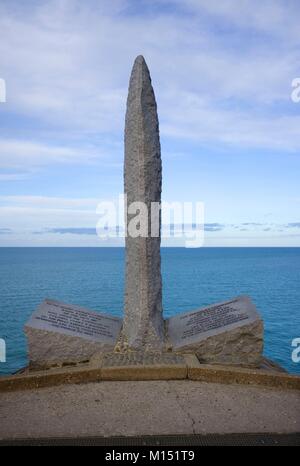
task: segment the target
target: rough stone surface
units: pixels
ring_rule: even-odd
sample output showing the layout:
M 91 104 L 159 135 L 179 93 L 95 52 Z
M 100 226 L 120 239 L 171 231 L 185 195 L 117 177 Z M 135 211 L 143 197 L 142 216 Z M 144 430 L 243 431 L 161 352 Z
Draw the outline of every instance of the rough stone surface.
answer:
M 139 352 L 135 353 L 129 352 L 123 353 L 114 353 L 104 355 L 101 371 L 102 380 L 168 380 L 183 379 L 187 377 L 187 366 L 184 356 L 174 353 L 152 353 L 148 351 L 144 353 Z
M 263 323 L 259 315 L 256 310 L 255 306 L 247 296 L 242 296 L 229 301 L 198 310 L 178 315 L 167 320 L 168 335 L 172 346 L 174 350 L 182 352 L 194 352 L 202 363 L 208 363 L 253 366 L 257 366 L 262 362 L 263 340 Z
M 147 352 L 143 353 L 137 352 L 129 352 L 124 354 L 120 353 L 108 353 L 104 355 L 103 360 L 103 367 L 114 366 L 138 366 L 161 365 L 186 364 L 183 355 L 174 353 L 155 353 Z
M 112 351 L 120 332 L 122 320 L 118 318 L 104 314 L 96 313 L 80 307 L 51 300 L 45 300 L 32 315 L 25 327 L 25 332 L 28 339 L 29 359 L 31 367 L 46 367 L 68 363 L 82 361 L 87 359 L 96 352 Z
M 58 333 L 34 329 L 26 328 L 25 332 L 28 340 L 28 349 L 29 365 L 31 369 L 56 366 L 68 363 L 73 363 L 83 361 L 88 359 L 96 352 L 111 351 L 113 347 L 112 345 L 104 345 L 100 343 L 92 342 L 79 337 L 71 337 L 67 335 L 63 335 Z
M 134 202 L 142 202 L 148 207 L 148 235 L 133 237 L 127 234 L 126 241 L 126 272 L 125 313 L 123 331 L 124 342 L 129 348 L 140 349 L 158 349 L 162 347 L 164 342 L 164 329 L 162 313 L 162 291 L 160 245 L 160 229 L 161 223 L 160 212 L 157 218 L 157 224 L 156 237 L 152 237 L 150 229 L 151 207 L 152 202 L 161 203 L 161 194 L 162 172 L 157 108 L 148 68 L 143 57 L 139 55 L 135 60 L 130 79 L 126 116 L 125 133 L 124 189 L 128 207 Z M 127 212 L 126 224 L 127 230 L 131 220 L 140 213 L 137 211 L 132 214 Z

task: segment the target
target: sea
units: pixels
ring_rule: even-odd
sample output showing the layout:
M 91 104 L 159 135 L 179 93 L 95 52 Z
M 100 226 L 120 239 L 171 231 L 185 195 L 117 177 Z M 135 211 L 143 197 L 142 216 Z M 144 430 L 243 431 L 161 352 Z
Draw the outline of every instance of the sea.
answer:
M 281 365 L 291 373 L 300 373 L 300 362 L 293 362 L 293 340 L 300 337 L 300 248 L 255 248 L 162 248 L 163 306 L 164 316 L 168 317 L 184 311 L 189 311 L 245 294 L 251 297 L 264 320 L 265 334 L 264 354 Z M 45 298 L 49 298 L 83 306 L 92 310 L 110 313 L 116 316 L 122 316 L 123 308 L 125 250 L 121 248 L 68 248 L 0 248 L 0 338 L 6 341 L 6 362 L 0 362 L 0 374 L 11 374 L 28 364 L 26 340 L 23 327 L 33 311 Z

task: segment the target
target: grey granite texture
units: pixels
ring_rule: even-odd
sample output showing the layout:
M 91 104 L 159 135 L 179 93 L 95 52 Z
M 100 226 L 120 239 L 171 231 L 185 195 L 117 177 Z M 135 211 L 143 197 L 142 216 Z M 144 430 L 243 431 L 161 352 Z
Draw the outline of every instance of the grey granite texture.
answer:
M 39 305 L 38 309 L 34 312 L 25 326 L 25 331 L 28 341 L 28 354 L 31 367 L 49 367 L 49 366 L 81 361 L 88 359 L 96 352 L 112 351 L 120 334 L 122 319 L 116 317 L 91 311 L 81 307 L 47 299 Z
M 164 341 L 164 329 L 162 313 L 162 281 L 161 276 L 160 237 L 161 214 L 156 215 L 156 236 L 151 235 L 151 202 L 160 205 L 161 199 L 162 170 L 160 149 L 159 128 L 155 97 L 148 68 L 143 57 L 139 55 L 135 60 L 130 79 L 127 103 L 125 130 L 125 148 L 124 185 L 128 208 L 133 208 L 133 213 L 127 212 L 126 223 L 128 233 L 130 223 L 139 212 L 134 213 L 134 202 L 142 202 L 147 207 L 146 222 L 148 229 L 141 236 L 133 237 L 127 233 L 126 242 L 126 272 L 125 311 L 123 331 L 123 343 L 130 348 L 148 350 L 162 348 Z
M 227 364 L 245 366 L 259 366 L 262 360 L 263 344 L 263 322 L 257 311 L 255 306 L 247 296 L 240 296 L 231 300 L 201 309 L 177 315 L 167 320 L 168 337 L 173 350 L 181 352 L 192 352 L 196 354 L 201 362 L 206 363 Z

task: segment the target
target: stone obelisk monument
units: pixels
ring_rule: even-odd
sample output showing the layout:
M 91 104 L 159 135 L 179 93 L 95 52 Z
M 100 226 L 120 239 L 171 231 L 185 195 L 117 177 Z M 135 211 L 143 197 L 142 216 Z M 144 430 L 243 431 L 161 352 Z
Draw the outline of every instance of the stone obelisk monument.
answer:
M 161 218 L 160 211 L 156 209 L 152 210 L 153 229 L 151 233 L 151 207 L 153 202 L 160 207 L 161 197 L 162 173 L 158 118 L 156 102 L 149 71 L 143 56 L 138 56 L 135 60 L 130 79 L 126 116 L 125 131 L 124 191 L 127 198 L 127 210 L 125 219 L 126 231 L 126 272 L 125 311 L 122 337 L 127 348 L 135 350 L 161 350 L 164 342 L 164 325 L 162 313 L 162 289 L 160 247 L 160 236 Z M 135 222 L 138 214 L 142 216 L 144 221 L 146 216 L 148 228 L 141 224 L 140 235 L 133 237 L 130 231 L 130 222 Z M 148 209 L 138 210 L 136 202 L 143 203 Z

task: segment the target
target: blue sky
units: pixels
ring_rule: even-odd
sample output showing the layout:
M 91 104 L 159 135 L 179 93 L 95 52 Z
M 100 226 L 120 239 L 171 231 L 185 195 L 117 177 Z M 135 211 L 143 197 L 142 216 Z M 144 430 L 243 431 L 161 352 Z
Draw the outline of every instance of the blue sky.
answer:
M 134 59 L 139 54 L 143 54 L 149 66 L 158 104 L 163 162 L 163 201 L 203 201 L 205 206 L 205 246 L 300 246 L 300 136 L 300 104 L 291 100 L 293 78 L 300 77 L 299 1 L 279 0 L 148 0 L 81 1 L 75 0 L 31 1 L 0 0 L 0 78 L 6 79 L 7 101 L 0 104 L 0 246 L 105 246 L 113 243 L 102 241 L 91 233 L 97 222 L 96 208 L 99 201 L 117 199 L 123 188 L 123 136 L 125 107 L 129 76 Z

